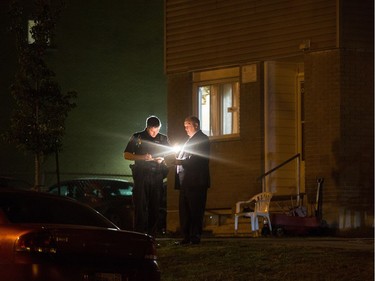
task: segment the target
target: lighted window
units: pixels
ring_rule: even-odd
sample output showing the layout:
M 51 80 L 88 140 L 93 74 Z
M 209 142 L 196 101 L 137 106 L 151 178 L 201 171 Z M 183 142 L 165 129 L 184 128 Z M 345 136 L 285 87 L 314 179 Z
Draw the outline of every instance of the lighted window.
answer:
M 201 122 L 201 128 L 204 133 L 211 137 L 227 137 L 239 135 L 239 102 L 240 98 L 238 68 L 232 68 L 230 69 L 195 73 L 194 77 L 195 83 L 194 91 L 195 107 L 196 113 L 199 117 Z M 215 79 L 213 78 L 225 78 L 223 79 Z

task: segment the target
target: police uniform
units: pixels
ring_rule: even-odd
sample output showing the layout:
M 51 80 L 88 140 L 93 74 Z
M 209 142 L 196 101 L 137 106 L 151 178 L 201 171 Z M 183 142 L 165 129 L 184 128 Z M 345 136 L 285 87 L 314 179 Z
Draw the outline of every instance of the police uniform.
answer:
M 136 160 L 134 165 L 131 165 L 132 169 L 134 183 L 133 192 L 134 216 L 134 230 L 138 232 L 147 233 L 152 235 L 156 235 L 160 202 L 160 193 L 163 187 L 163 178 L 166 176 L 167 170 L 165 163 L 160 164 L 155 161 Z M 162 134 L 157 134 L 155 138 L 152 138 L 146 130 L 134 134 L 130 139 L 126 147 L 124 152 L 127 152 L 138 155 L 150 154 L 154 157 L 164 157 L 169 150 L 169 142 L 168 137 Z

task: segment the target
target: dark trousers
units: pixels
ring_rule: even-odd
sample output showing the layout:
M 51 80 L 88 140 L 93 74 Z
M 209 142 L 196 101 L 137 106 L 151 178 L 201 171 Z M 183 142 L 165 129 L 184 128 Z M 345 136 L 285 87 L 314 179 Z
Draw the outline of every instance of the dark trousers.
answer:
M 160 201 L 160 192 L 162 188 L 163 184 L 163 177 L 162 173 L 147 171 L 137 171 L 137 174 L 134 178 L 133 196 L 134 214 L 134 230 L 138 232 L 150 234 L 151 235 L 155 235 L 157 230 L 159 213 Z
M 182 188 L 179 194 L 179 214 L 181 230 L 184 237 L 184 239 L 191 241 L 200 241 L 201 236 L 203 229 L 203 222 L 205 210 L 207 195 L 207 188 L 192 189 L 186 190 Z

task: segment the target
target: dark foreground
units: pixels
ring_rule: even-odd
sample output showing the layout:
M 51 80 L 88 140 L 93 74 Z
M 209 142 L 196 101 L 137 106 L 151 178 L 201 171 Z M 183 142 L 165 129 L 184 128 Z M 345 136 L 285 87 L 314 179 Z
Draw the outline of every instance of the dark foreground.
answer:
M 344 281 L 349 280 L 374 281 L 374 240 L 367 238 L 302 238 L 224 238 L 220 239 L 210 238 L 203 240 L 200 245 L 178 246 L 174 245 L 175 239 L 159 239 L 160 248 L 158 249 L 159 261 L 162 272 L 162 281 L 226 281 L 273 280 L 278 281 L 337 280 Z

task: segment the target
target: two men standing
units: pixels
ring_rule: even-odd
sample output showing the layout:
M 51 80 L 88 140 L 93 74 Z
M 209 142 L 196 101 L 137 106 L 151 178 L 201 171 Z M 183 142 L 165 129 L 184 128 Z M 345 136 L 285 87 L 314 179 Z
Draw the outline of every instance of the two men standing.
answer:
M 179 244 L 199 244 L 203 228 L 203 222 L 207 196 L 207 190 L 210 186 L 209 163 L 210 146 L 209 139 L 200 129 L 200 122 L 198 118 L 194 116 L 190 116 L 185 119 L 184 124 L 185 131 L 189 137 L 175 161 L 176 168 L 175 173 L 175 188 L 179 190 L 179 209 L 180 223 L 183 239 Z M 159 195 L 157 190 L 162 190 L 158 188 L 163 182 L 163 174 L 161 171 L 165 166 L 164 158 L 168 153 L 169 141 L 167 137 L 159 133 L 161 124 L 159 118 L 152 116 L 146 120 L 146 129 L 142 132 L 135 133 L 131 138 L 124 152 L 125 159 L 135 161 L 135 168 L 132 169 L 134 181 L 133 197 L 135 210 L 135 230 L 146 233 L 155 234 L 158 212 L 156 209 L 159 205 L 160 200 L 155 200 Z

